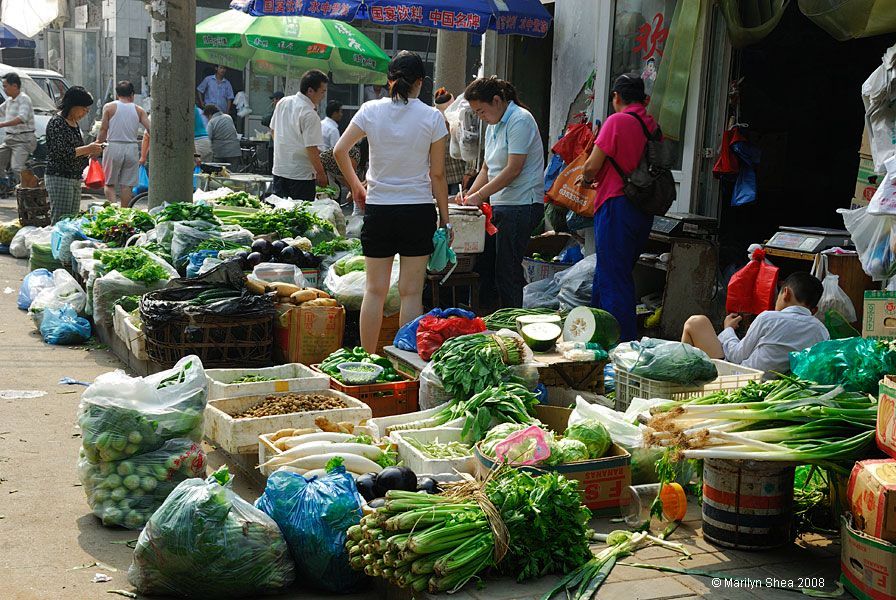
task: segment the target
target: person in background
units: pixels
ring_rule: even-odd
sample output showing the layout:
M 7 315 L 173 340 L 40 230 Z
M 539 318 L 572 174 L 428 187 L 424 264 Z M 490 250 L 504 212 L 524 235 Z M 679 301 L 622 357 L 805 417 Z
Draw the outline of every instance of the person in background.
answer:
M 37 148 L 37 142 L 32 101 L 28 95 L 21 91 L 21 80 L 18 74 L 13 71 L 3 76 L 2 86 L 7 98 L 0 108 L 3 120 L 0 127 L 6 130 L 6 136 L 0 147 L 0 178 L 8 178 L 8 171 L 12 171 L 16 182 L 20 181 L 20 173 L 25 167 L 30 155 Z
M 339 128 L 339 123 L 342 118 L 342 103 L 336 100 L 328 102 L 326 109 L 326 117 L 321 121 L 322 133 L 324 143 L 320 147 L 321 151 L 334 148 L 341 134 Z
M 80 210 L 82 174 L 88 163 L 88 157 L 99 155 L 103 150 L 103 145 L 97 142 L 85 145 L 78 122 L 87 115 L 94 101 L 90 93 L 80 86 L 74 86 L 67 89 L 59 103 L 59 112 L 49 120 L 46 128 L 47 160 L 45 183 L 51 206 L 51 224 L 55 224 L 64 216 L 77 214 Z
M 207 127 L 203 112 L 198 106 L 194 106 L 194 150 L 196 155 L 198 155 L 199 162 L 206 163 L 213 161 L 213 155 L 212 148 L 207 129 Z
M 276 91 L 268 97 L 271 101 L 271 109 L 269 113 L 262 118 L 261 122 L 262 126 L 270 128 L 270 124 L 272 119 L 275 108 L 279 101 L 282 100 L 285 95 L 283 91 Z
M 609 116 L 599 131 L 592 151 L 584 166 L 582 178 L 585 185 L 596 185 L 594 228 L 596 263 L 592 288 L 591 306 L 609 311 L 620 324 L 621 342 L 637 339 L 636 298 L 633 269 L 648 240 L 654 218 L 639 209 L 623 194 L 623 181 L 613 162 L 625 173 L 631 173 L 638 165 L 644 153 L 647 141 L 643 127 L 654 133 L 657 126 L 653 118 L 647 114 L 644 81 L 638 73 L 629 73 L 617 78 L 612 89 L 612 103 L 615 113 Z
M 117 100 L 106 104 L 103 108 L 101 126 L 97 141 L 101 143 L 109 141 L 103 155 L 103 168 L 105 180 L 104 194 L 108 202 L 114 203 L 119 200 L 122 207 L 127 207 L 132 196 L 132 188 L 138 183 L 139 165 L 145 163 L 147 156 L 143 154 L 138 134 L 141 124 L 148 136 L 150 129 L 149 119 L 144 109 L 134 103 L 134 86 L 130 81 L 124 80 L 118 83 L 116 87 Z
M 389 97 L 389 90 L 387 87 L 379 85 L 368 85 L 364 87 L 364 102 L 377 100 Z
M 450 152 L 446 152 L 446 177 L 448 185 L 449 195 L 457 195 L 461 190 L 461 184 L 467 169 L 466 162 L 462 160 L 453 158 L 450 154 Z M 440 87 L 436 92 L 434 98 L 435 106 L 444 117 L 445 112 L 454 100 L 454 96 L 443 87 Z M 446 127 L 450 130 L 450 125 L 446 118 Z
M 319 148 L 323 143 L 322 130 L 317 108 L 326 95 L 329 80 L 323 72 L 315 69 L 305 73 L 301 79 L 299 93 L 284 98 L 277 103 L 270 126 L 274 144 L 273 183 L 273 193 L 282 198 L 311 201 L 315 199 L 316 185 L 327 186 L 328 179 L 321 161 Z
M 712 358 L 720 359 L 767 372 L 767 377 L 772 377 L 774 373 L 786 373 L 790 371 L 790 352 L 799 352 L 829 338 L 829 334 L 822 322 L 813 316 L 823 292 L 822 282 L 808 272 L 797 272 L 790 275 L 783 283 L 776 300 L 775 310 L 760 313 L 750 326 L 742 340 L 737 337 L 736 330 L 742 318 L 739 314 L 730 314 L 725 318 L 723 331 L 717 336 L 711 322 L 707 317 L 700 315 L 689 318 L 684 325 L 682 341 L 702 350 Z
M 214 162 L 227 163 L 231 164 L 231 170 L 238 168 L 242 161 L 242 153 L 240 143 L 240 137 L 236 130 L 235 125 L 231 116 L 223 113 L 213 104 L 206 104 L 203 112 L 208 120 L 206 128 L 211 145 Z
M 363 103 L 333 150 L 343 176 L 350 185 L 353 201 L 366 209 L 360 237 L 366 265 L 366 286 L 361 307 L 360 322 L 361 345 L 369 352 L 375 352 L 382 322 L 385 302 L 389 291 L 395 254 L 401 258 L 398 289 L 401 300 L 399 321 L 402 326 L 423 313 L 422 297 L 428 260 L 434 249 L 437 215 L 441 227 L 446 230 L 450 242 L 453 236 L 449 222 L 447 185 L 444 170 L 447 135 L 444 119 L 439 112 L 420 101 L 418 97 L 426 74 L 421 56 L 402 50 L 390 62 L 387 75 L 391 97 Z M 369 140 L 370 158 L 366 190 L 349 160 L 350 149 L 365 137 Z M 432 201 L 435 196 L 439 215 Z
M 457 203 L 480 206 L 489 199 L 493 210 L 493 221 L 498 229 L 495 241 L 495 283 L 502 308 L 521 307 L 525 282 L 522 264 L 531 234 L 543 219 L 544 171 L 544 157 L 540 134 L 534 117 L 519 101 L 515 87 L 508 82 L 493 76 L 474 80 L 467 88 L 464 95 L 472 110 L 486 123 L 484 164 L 467 194 L 457 196 Z
M 230 114 L 235 95 L 232 85 L 225 77 L 227 69 L 222 65 L 216 65 L 214 74 L 206 77 L 197 87 L 197 97 L 199 106 L 203 109 L 206 104 L 214 104 L 222 110 L 226 108 L 225 113 Z

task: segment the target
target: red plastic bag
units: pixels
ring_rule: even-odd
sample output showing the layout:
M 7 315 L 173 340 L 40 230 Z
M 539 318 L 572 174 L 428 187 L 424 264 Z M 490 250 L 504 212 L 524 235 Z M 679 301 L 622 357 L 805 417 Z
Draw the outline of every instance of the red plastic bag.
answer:
M 732 149 L 732 145 L 736 142 L 741 141 L 745 141 L 745 139 L 740 133 L 738 128 L 730 128 L 723 133 L 723 137 L 721 145 L 719 157 L 713 168 L 713 175 L 718 178 L 725 176 L 736 176 L 739 172 L 740 168 L 740 164 L 736 154 Z
M 765 259 L 765 249 L 759 248 L 752 253 L 750 262 L 731 277 L 727 290 L 726 309 L 728 313 L 740 313 L 757 315 L 765 311 L 774 309 L 777 293 L 778 268 Z
M 100 162 L 94 158 L 91 158 L 89 162 L 85 179 L 85 186 L 92 189 L 98 189 L 104 187 L 105 183 L 104 173 Z
M 418 355 L 424 360 L 428 361 L 431 357 L 442 345 L 446 340 L 464 335 L 483 332 L 487 329 L 484 321 L 478 317 L 471 319 L 459 317 L 440 318 L 433 316 L 426 316 L 420 320 L 416 336 Z
M 563 137 L 555 143 L 551 150 L 556 154 L 560 156 L 564 163 L 569 164 L 573 162 L 579 155 L 586 151 L 590 153 L 594 142 L 594 136 L 590 123 L 579 123 L 570 126 Z

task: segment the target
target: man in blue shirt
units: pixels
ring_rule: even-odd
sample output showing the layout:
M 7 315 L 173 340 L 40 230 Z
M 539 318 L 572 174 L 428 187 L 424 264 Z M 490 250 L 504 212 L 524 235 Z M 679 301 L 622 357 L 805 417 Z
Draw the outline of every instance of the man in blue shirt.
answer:
M 199 107 L 204 108 L 206 104 L 213 104 L 220 109 L 226 114 L 230 113 L 235 95 L 231 83 L 225 77 L 226 71 L 226 67 L 222 65 L 216 65 L 215 73 L 206 77 L 197 87 L 197 94 Z

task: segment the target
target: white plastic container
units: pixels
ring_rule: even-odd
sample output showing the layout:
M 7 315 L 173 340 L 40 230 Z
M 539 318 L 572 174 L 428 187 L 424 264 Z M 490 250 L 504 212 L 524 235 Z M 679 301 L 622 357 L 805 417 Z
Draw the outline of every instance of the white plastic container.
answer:
M 116 305 L 113 317 L 113 327 L 115 332 L 122 341 L 128 346 L 129 350 L 137 360 L 144 361 L 149 360 L 146 350 L 146 340 L 144 332 L 133 323 L 131 315 L 124 310 L 120 305 Z
M 451 205 L 449 209 L 449 215 L 454 233 L 454 240 L 451 247 L 457 254 L 474 254 L 483 252 L 485 245 L 485 224 L 486 220 L 484 215 L 477 207 L 466 207 Z
M 469 457 L 449 459 L 437 459 L 429 458 L 407 441 L 411 439 L 425 443 L 429 443 L 437 440 L 442 443 L 457 442 L 462 441 L 461 428 L 432 428 L 419 430 L 395 432 L 391 436 L 397 446 L 397 451 L 406 466 L 419 475 L 429 475 L 456 472 L 474 474 L 477 462 L 471 447 Z
M 367 425 L 370 429 L 372 437 L 377 440 L 388 435 L 387 430 L 391 427 L 424 419 L 434 416 L 444 408 L 444 404 L 427 410 L 411 413 L 373 418 L 368 421 Z M 463 423 L 464 418 L 460 418 L 448 422 L 442 425 L 442 427 L 454 427 Z
M 298 392 L 324 390 L 329 389 L 330 385 L 329 377 L 317 372 L 302 364 L 296 362 L 272 367 L 247 369 L 207 369 L 206 373 L 209 383 L 209 400 L 213 400 L 285 392 Z M 233 384 L 229 382 L 248 375 L 256 375 L 275 378 L 275 381 L 256 382 Z

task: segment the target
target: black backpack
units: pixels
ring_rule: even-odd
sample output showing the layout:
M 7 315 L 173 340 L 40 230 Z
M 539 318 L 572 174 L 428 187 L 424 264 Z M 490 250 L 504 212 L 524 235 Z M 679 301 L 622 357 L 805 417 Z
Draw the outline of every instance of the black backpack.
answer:
M 674 161 L 674 151 L 671 144 L 664 141 L 659 125 L 652 135 L 643 120 L 635 113 L 626 113 L 637 119 L 647 139 L 644 154 L 635 170 L 627 176 L 614 159 L 608 156 L 610 162 L 622 179 L 624 184 L 623 192 L 635 206 L 648 215 L 657 216 L 665 215 L 676 199 L 676 187 L 672 172 Z

